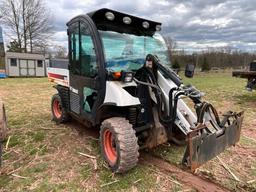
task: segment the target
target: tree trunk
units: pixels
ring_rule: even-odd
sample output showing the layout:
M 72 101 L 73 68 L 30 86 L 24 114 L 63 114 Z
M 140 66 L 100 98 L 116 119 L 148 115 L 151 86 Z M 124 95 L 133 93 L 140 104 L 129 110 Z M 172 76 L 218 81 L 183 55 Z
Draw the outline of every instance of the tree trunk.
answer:
M 23 33 L 24 47 L 24 51 L 26 54 L 27 50 L 27 33 L 26 26 L 27 28 L 26 19 L 26 8 L 25 6 L 26 0 L 22 0 L 22 13 L 23 29 Z
M 33 42 L 32 38 L 31 33 L 29 33 L 30 45 L 30 52 L 33 53 Z
M 12 8 L 13 15 L 14 17 L 15 25 L 17 36 L 19 46 L 20 50 L 22 50 L 21 35 L 20 36 L 19 23 L 19 18 L 16 12 L 16 9 L 13 1 L 10 1 Z

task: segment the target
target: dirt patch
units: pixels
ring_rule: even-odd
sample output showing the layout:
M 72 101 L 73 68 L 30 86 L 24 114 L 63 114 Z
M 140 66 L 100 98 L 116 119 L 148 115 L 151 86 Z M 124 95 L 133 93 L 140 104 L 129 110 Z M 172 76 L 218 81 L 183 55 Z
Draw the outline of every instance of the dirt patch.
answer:
M 210 192 L 208 191 L 215 192 L 222 192 L 229 191 L 229 190 L 212 182 L 206 180 L 191 173 L 185 171 L 181 169 L 176 166 L 172 165 L 165 161 L 161 159 L 152 156 L 145 153 L 141 153 L 141 159 L 140 163 L 155 166 L 165 173 L 170 174 L 176 178 L 181 182 L 187 185 L 192 187 L 201 192 Z
M 250 120 L 250 122 L 245 125 L 247 127 L 242 128 L 242 135 L 244 135 L 250 138 L 251 138 L 255 139 L 256 142 L 256 120 L 256 119 L 252 119 L 254 120 Z

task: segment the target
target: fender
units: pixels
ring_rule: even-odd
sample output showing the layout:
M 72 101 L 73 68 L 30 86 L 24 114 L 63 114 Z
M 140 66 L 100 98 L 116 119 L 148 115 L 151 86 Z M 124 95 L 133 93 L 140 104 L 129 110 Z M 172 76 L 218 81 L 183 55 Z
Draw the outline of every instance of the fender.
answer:
M 133 96 L 127 92 L 124 88 L 124 87 L 129 86 L 138 86 L 133 82 L 129 83 L 125 83 L 118 81 L 107 81 L 106 84 L 106 91 L 105 95 L 104 104 L 109 103 L 111 103 L 115 105 L 116 106 L 124 107 L 125 106 L 130 106 L 139 105 L 141 104 L 139 100 L 139 98 Z

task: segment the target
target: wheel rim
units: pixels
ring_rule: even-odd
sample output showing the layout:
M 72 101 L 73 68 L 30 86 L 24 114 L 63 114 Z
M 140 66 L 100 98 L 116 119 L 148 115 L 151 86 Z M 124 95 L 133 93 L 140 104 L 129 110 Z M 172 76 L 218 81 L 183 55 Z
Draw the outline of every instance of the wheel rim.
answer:
M 108 160 L 109 160 L 111 165 L 114 165 L 116 163 L 117 157 L 116 149 L 115 144 L 114 138 L 112 132 L 108 129 L 107 128 L 104 132 L 103 136 L 104 142 L 103 141 L 104 145 L 104 150 Z
M 57 117 L 55 118 L 60 118 L 62 114 L 62 110 L 60 102 L 56 99 L 53 101 L 53 109 L 54 115 Z

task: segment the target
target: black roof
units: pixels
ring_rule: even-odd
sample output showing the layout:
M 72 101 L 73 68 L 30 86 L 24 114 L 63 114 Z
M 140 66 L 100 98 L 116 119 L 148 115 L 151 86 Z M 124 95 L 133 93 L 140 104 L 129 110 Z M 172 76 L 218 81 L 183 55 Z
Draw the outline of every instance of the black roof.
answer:
M 141 18 L 124 13 L 119 12 L 111 9 L 104 8 L 89 13 L 87 14 L 94 22 L 97 28 L 97 29 L 101 30 L 110 31 L 115 31 L 121 33 L 126 33 L 138 35 L 153 36 L 156 31 L 156 25 L 161 25 L 161 23 Z M 115 16 L 114 20 L 111 21 L 106 18 L 106 15 L 105 17 L 106 12 L 112 12 Z M 124 17 L 130 17 L 132 21 L 131 24 L 126 24 L 122 21 Z M 149 23 L 149 27 L 150 28 L 146 29 L 142 26 L 143 21 L 147 21 Z

